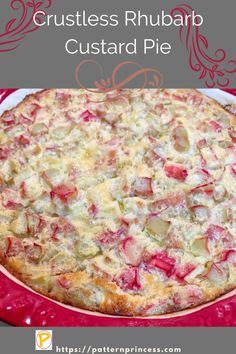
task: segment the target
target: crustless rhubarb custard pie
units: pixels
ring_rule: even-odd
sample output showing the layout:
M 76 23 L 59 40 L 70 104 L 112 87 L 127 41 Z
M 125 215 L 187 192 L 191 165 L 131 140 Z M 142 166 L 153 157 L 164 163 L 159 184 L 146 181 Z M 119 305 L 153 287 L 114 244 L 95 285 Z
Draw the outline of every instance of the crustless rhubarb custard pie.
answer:
M 114 315 L 143 316 L 169 313 L 196 306 L 214 299 L 236 287 L 236 117 L 224 109 L 214 101 L 194 90 L 182 89 L 165 89 L 123 90 L 111 93 L 97 94 L 77 89 L 48 89 L 29 96 L 15 108 L 2 114 L 0 121 L 0 260 L 6 268 L 30 287 L 46 296 L 77 307 Z

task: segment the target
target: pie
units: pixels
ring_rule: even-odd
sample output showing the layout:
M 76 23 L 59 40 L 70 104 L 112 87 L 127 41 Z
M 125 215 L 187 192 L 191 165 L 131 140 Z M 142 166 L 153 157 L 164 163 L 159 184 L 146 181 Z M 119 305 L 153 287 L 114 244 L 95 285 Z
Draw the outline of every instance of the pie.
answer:
M 131 89 L 99 94 L 79 89 L 47 89 L 28 96 L 16 107 L 4 113 L 0 119 L 0 262 L 14 275 L 34 290 L 51 298 L 76 307 L 113 315 L 146 316 L 170 313 L 193 307 L 215 299 L 236 287 L 236 116 L 226 110 L 213 100 L 192 89 Z

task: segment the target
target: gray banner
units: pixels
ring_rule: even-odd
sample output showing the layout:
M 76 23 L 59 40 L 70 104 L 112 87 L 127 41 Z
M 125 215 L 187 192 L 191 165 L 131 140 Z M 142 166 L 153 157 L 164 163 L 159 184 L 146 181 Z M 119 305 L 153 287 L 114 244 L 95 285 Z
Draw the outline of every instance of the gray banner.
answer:
M 1 344 L 1 353 L 7 354 L 18 353 L 30 354 L 35 352 L 35 343 L 49 350 L 52 343 L 52 353 L 88 353 L 92 354 L 101 353 L 158 353 L 207 354 L 231 354 L 235 353 L 235 328 L 228 329 L 218 328 L 181 328 L 151 328 L 147 329 L 143 328 L 105 328 L 88 329 L 84 328 L 77 329 L 73 328 L 62 328 L 52 329 L 52 335 L 38 331 L 36 336 L 35 329 L 30 328 L 26 329 L 5 328 L 1 328 L 0 336 Z
M 236 2 L 231 0 L 219 1 L 194 0 L 187 2 L 195 11 L 203 17 L 203 24 L 199 26 L 184 26 L 182 33 L 182 43 L 180 39 L 180 27 L 175 25 L 165 26 L 152 26 L 151 22 L 157 24 L 157 15 L 161 15 L 163 10 L 165 14 L 169 14 L 170 10 L 178 6 L 184 11 L 191 11 L 188 7 L 179 6 L 183 1 L 139 0 L 121 0 L 117 1 L 103 0 L 52 0 L 51 6 L 46 8 L 50 0 L 13 0 L 5 0 L 0 2 L 0 53 L 1 87 L 77 87 L 78 83 L 75 78 L 75 69 L 82 60 L 95 60 L 101 67 L 91 64 L 86 64 L 80 69 L 78 78 L 85 86 L 94 86 L 94 81 L 104 79 L 112 78 L 112 73 L 119 63 L 126 61 L 131 61 L 141 64 L 123 65 L 115 77 L 115 84 L 119 83 L 141 68 L 152 68 L 161 73 L 163 80 L 162 87 L 203 87 L 207 86 L 224 87 L 236 87 L 236 75 L 235 24 Z M 107 43 L 124 43 L 122 54 L 90 54 L 81 54 L 80 51 L 86 51 L 87 44 L 97 43 L 101 52 L 101 40 Z M 35 31 L 32 22 L 32 13 L 37 10 L 45 11 L 49 15 L 56 15 L 49 18 L 41 14 L 41 22 L 49 21 L 50 25 L 45 24 Z M 145 84 L 143 73 L 127 80 L 126 87 L 139 87 Z M 148 75 L 146 85 L 150 87 L 157 84 L 154 79 L 155 71 L 146 71 Z M 61 26 L 62 21 L 62 15 L 73 15 L 66 20 L 68 26 Z M 70 55 L 64 46 L 68 42 L 68 51 L 76 53 Z M 75 20 L 80 20 L 78 25 L 70 26 Z M 168 44 L 172 47 L 169 54 L 162 54 L 168 51 Z M 136 54 L 127 54 L 133 51 L 136 44 Z M 110 25 L 106 26 L 106 19 L 109 19 Z M 127 27 L 124 25 L 128 17 Z M 146 55 L 144 45 L 146 39 Z M 170 20 L 166 17 L 166 24 Z M 83 49 L 79 49 L 81 42 Z M 130 12 L 125 16 L 126 11 Z

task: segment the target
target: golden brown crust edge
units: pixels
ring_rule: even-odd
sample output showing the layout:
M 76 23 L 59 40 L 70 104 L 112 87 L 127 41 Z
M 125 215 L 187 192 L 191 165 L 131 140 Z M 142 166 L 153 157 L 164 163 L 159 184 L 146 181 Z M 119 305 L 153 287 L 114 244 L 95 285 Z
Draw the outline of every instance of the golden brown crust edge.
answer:
M 0 117 L 1 118 L 5 117 L 7 115 L 12 111 L 16 109 L 18 109 L 25 106 L 27 104 L 31 102 L 35 97 L 36 96 L 40 93 L 47 92 L 45 91 L 49 91 L 52 89 L 43 89 L 43 90 L 35 92 L 36 93 L 30 93 L 25 96 L 24 99 L 15 106 L 9 109 L 4 111 Z
M 20 267 L 20 263 L 15 257 L 11 257 L 8 263 L 3 256 L 0 256 L 0 262 L 11 274 L 38 293 L 48 298 L 62 303 L 93 312 L 95 311 L 104 314 L 116 316 L 141 317 L 150 316 L 146 313 L 146 309 L 151 300 L 139 295 L 126 294 L 122 292 L 119 293 L 119 289 L 115 283 L 106 281 L 102 279 L 95 279 L 91 278 L 83 271 L 72 273 L 67 273 L 63 274 L 63 278 L 71 282 L 72 287 L 70 289 L 62 288 L 58 283 L 59 276 L 54 276 L 45 274 L 41 276 L 41 284 L 37 286 L 33 283 L 33 277 L 24 275 L 15 268 Z M 155 316 L 176 313 L 183 310 L 189 310 L 210 302 L 215 300 L 233 290 L 236 289 L 236 283 L 230 283 L 220 288 L 208 288 L 201 286 L 199 288 L 202 292 L 202 297 L 195 304 L 183 305 L 179 307 L 169 302 L 167 306 L 163 310 L 156 313 L 152 313 L 151 316 Z M 166 293 L 151 299 L 152 303 L 157 303 L 164 300 L 172 299 L 176 292 L 184 296 L 186 286 L 174 286 L 167 289 Z M 94 292 L 88 290 L 89 287 L 103 292 L 103 301 L 95 303 Z M 86 284 L 85 288 L 81 285 Z

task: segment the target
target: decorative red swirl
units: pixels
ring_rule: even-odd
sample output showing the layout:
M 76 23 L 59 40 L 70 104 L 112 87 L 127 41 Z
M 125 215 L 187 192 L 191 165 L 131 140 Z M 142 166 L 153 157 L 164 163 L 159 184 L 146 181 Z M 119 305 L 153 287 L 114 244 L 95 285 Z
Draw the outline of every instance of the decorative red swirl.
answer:
M 10 5 L 11 9 L 17 12 L 17 16 L 9 20 L 5 26 L 5 32 L 0 34 L 0 52 L 7 52 L 15 50 L 19 45 L 22 39 L 24 39 L 26 35 L 40 28 L 34 23 L 33 18 L 35 13 L 40 10 L 44 10 L 50 7 L 52 3 L 52 0 L 40 0 L 42 1 L 34 0 L 11 0 Z M 42 23 L 40 14 L 37 14 L 36 18 L 38 23 Z
M 93 82 L 95 89 L 89 89 L 86 84 L 81 83 L 81 73 L 84 69 L 86 73 L 90 64 L 98 67 L 100 75 L 103 75 L 103 69 L 101 65 L 97 62 L 93 60 L 84 60 L 77 65 L 75 72 L 75 78 L 79 86 L 91 92 L 98 93 L 103 93 L 108 92 L 126 87 L 127 83 L 129 83 L 139 77 L 143 77 L 143 84 L 141 89 L 145 87 L 156 88 L 161 87 L 163 83 L 163 77 L 161 73 L 157 69 L 148 67 L 147 68 L 143 67 L 138 63 L 133 61 L 124 61 L 117 65 L 112 72 L 111 77 L 105 78 L 101 78 L 98 82 L 97 80 Z M 123 70 L 129 68 L 127 67 L 135 69 L 131 74 L 125 74 L 125 78 L 124 78 L 119 81 L 118 78 L 120 77 Z M 124 77 L 124 75 L 121 76 Z
M 236 59 L 227 59 L 227 55 L 224 49 L 220 48 L 215 51 L 214 56 L 208 55 L 209 44 L 207 38 L 199 32 L 199 26 L 191 26 L 191 17 L 187 17 L 195 12 L 191 6 L 184 4 L 176 7 L 171 10 L 171 16 L 174 18 L 177 14 L 182 16 L 183 23 L 187 23 L 187 26 L 180 26 L 179 34 L 181 42 L 184 42 L 189 54 L 189 64 L 192 70 L 199 73 L 199 79 L 205 81 L 206 87 L 212 88 L 216 86 L 221 87 L 227 87 L 230 83 L 229 74 L 236 73 Z

